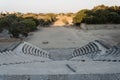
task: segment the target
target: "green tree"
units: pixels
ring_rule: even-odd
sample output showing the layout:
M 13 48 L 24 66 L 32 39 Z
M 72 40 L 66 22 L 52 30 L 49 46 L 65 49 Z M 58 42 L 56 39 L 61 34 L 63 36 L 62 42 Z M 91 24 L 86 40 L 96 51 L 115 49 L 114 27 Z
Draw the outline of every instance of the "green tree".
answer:
M 73 19 L 73 23 L 77 25 L 80 25 L 78 24 L 82 23 L 83 19 L 87 16 L 87 12 L 90 10 L 84 9 L 76 13 L 75 17 Z
M 116 12 L 110 12 L 107 17 L 109 23 L 114 23 L 119 24 L 120 22 L 120 15 Z
M 24 19 L 29 19 L 33 20 L 36 24 L 37 27 L 39 24 L 39 20 L 33 17 L 27 17 Z
M 104 5 L 101 5 L 97 6 L 90 10 L 82 10 L 77 13 L 76 14 L 74 18 L 73 17 L 73 22 L 74 24 L 78 24 L 79 26 L 80 23 L 95 24 L 109 24 L 107 23 L 116 24 L 120 24 L 120 6 L 113 6 L 109 7 Z
M 12 37 L 19 38 L 20 33 L 21 34 L 26 37 L 26 35 L 24 35 L 26 32 L 27 36 L 29 31 L 26 26 L 26 25 L 21 22 L 14 21 L 11 26 L 12 26 L 9 30 L 9 32 L 14 36 Z
M 31 19 L 25 19 L 21 21 L 20 22 L 20 23 L 25 25 L 27 29 L 28 27 L 30 33 L 31 30 L 32 31 L 36 30 L 37 28 L 35 21 L 34 21 Z

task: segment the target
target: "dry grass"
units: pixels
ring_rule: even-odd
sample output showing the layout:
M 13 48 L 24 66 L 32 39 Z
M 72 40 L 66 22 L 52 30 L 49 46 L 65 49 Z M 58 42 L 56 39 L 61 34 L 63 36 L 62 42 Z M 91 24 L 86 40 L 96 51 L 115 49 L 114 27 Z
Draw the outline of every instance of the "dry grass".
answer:
M 64 26 L 67 24 L 63 21 L 65 21 L 69 23 L 67 25 L 71 25 L 73 20 L 73 17 L 71 17 L 63 15 L 58 15 L 57 18 L 58 20 L 52 25 L 55 26 Z

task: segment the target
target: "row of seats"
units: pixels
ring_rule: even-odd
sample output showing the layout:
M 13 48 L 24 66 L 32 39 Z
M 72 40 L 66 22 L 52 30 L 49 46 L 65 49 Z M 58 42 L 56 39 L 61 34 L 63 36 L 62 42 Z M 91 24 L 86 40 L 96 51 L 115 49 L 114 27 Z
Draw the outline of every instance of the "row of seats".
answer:
M 99 61 L 110 62 L 120 62 L 120 59 L 116 60 L 118 59 L 102 59 L 100 60 L 93 60 L 95 61 Z
M 30 62 L 30 60 L 23 58 L 16 54 L 12 51 L 10 50 L 6 50 L 8 51 L 0 52 L 0 67 L 2 65 L 15 64 L 26 63 Z
M 33 46 L 25 43 L 22 49 L 23 53 L 27 55 L 27 54 L 30 55 L 38 56 L 42 57 L 49 58 L 49 53 L 43 50 Z
M 0 51 L 3 52 L 7 50 L 13 50 L 17 47 L 23 42 L 21 41 L 17 42 L 16 42 L 10 45 L 5 48 L 5 47 L 0 48 Z
M 31 44 L 26 42 L 23 42 L 17 46 L 13 51 L 12 49 L 10 50 L 0 51 L 0 65 L 11 64 L 25 63 L 32 62 L 51 61 L 50 56 L 49 58 L 50 54 L 47 51 L 43 50 L 42 49 L 35 46 Z M 113 61 L 115 62 L 116 60 L 120 62 L 119 60 L 120 60 L 119 58 L 120 54 L 120 47 L 116 46 L 111 47 L 107 49 L 107 52 L 105 48 L 105 50 L 101 50 L 104 48 L 100 48 L 102 47 L 95 41 L 96 42 L 91 42 L 88 44 L 80 48 L 74 50 L 72 54 L 72 59 L 70 58 L 71 60 L 75 58 L 82 60 L 84 62 L 86 60 L 101 61 Z M 106 53 L 101 55 L 101 53 L 102 53 L 104 52 Z
M 42 62 L 51 61 L 51 59 L 49 59 L 49 53 L 35 46 L 33 46 L 33 45 L 26 42 L 22 42 L 22 43 L 17 46 L 17 47 L 13 49 L 14 48 L 7 50 L 9 49 L 2 51 L 0 51 L 0 66 L 3 65 L 17 64 L 21 64 L 35 62 Z
M 80 48 L 74 50 L 72 54 L 72 60 L 76 59 L 83 60 L 81 59 L 87 60 L 87 58 L 91 58 L 88 60 L 92 59 L 90 60 L 99 61 L 111 61 L 115 62 L 115 60 L 118 60 L 119 62 L 120 58 L 119 60 L 120 56 L 120 47 L 118 46 L 112 46 L 104 44 L 105 43 L 97 40 L 93 41 L 95 42 L 90 42 L 90 43 Z
M 105 52 L 107 53 L 103 55 L 96 58 L 95 59 L 95 60 L 99 60 L 98 61 L 107 59 L 108 60 L 120 60 L 120 48 L 116 46 L 114 46 L 112 47 Z
M 101 46 L 107 49 L 110 49 L 111 47 L 112 46 L 108 44 L 101 40 L 95 40 L 95 42 L 99 43 Z
M 41 62 L 50 61 L 50 59 L 47 59 L 41 58 L 38 56 L 27 55 L 18 53 L 13 52 L 15 51 L 8 50 L 7 51 L 1 52 L 0 53 L 0 66 L 3 65 L 17 64 L 22 64 L 36 62 Z
M 17 53 L 21 53 L 22 55 L 22 53 L 26 55 L 38 56 L 41 57 L 45 58 L 49 58 L 49 53 L 46 51 L 31 44 L 27 42 L 22 42 L 18 45 L 16 45 L 18 46 L 13 49 L 12 50 Z
M 120 59 L 102 59 L 100 60 L 93 60 L 91 61 L 96 61 L 109 62 L 120 62 Z M 71 61 L 76 61 L 85 62 L 89 60 L 84 59 L 74 60 L 74 59 Z
M 110 48 L 107 52 L 108 55 L 111 55 L 115 57 L 119 57 L 120 55 L 120 48 L 116 46 L 114 46 Z
M 91 58 L 95 56 L 95 55 L 101 51 L 97 45 L 93 42 L 90 42 L 90 43 L 80 48 L 74 50 L 72 56 L 73 57 L 82 56 L 86 55 L 84 56 L 87 56 Z

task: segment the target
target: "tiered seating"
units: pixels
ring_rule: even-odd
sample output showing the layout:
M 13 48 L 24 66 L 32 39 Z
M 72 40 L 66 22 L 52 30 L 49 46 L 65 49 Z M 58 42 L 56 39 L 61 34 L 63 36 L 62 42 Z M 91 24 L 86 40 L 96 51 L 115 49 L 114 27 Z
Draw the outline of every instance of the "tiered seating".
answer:
M 92 58 L 98 53 L 101 51 L 96 43 L 92 42 L 90 42 L 90 43 L 80 48 L 74 50 L 72 55 L 73 59 L 74 57 L 83 56 L 87 56 L 88 58 Z
M 118 48 L 115 46 L 112 47 L 112 48 L 108 50 L 108 55 L 117 56 Z
M 119 57 L 120 55 L 120 47 L 116 47 L 117 49 L 116 53 L 116 57 Z
M 3 65 L 14 64 L 24 63 L 27 62 L 25 63 L 29 62 L 30 62 L 30 61 L 21 57 L 17 55 L 13 52 L 10 50 L 9 51 L 1 52 L 0 53 L 0 65 Z
M 37 47 L 30 44 L 26 42 L 23 43 L 22 51 L 24 54 L 31 55 L 38 56 L 46 58 L 49 58 L 49 53 Z
M 120 47 L 116 46 L 114 46 L 110 47 L 108 50 L 107 48 L 106 54 L 100 55 L 97 57 L 93 59 L 96 61 L 104 61 L 111 62 L 109 61 L 116 62 L 120 62 Z
M 79 59 L 84 59 L 85 59 L 85 56 L 87 60 L 87 58 L 94 60 L 98 60 L 101 55 L 103 60 L 103 56 L 109 54 L 106 52 L 112 48 L 111 47 L 109 44 L 103 43 L 105 42 L 98 40 L 93 41 L 95 42 L 91 42 L 84 46 L 80 48 L 74 50 L 72 54 L 72 59 L 78 59 L 77 57 L 79 57 Z M 115 53 L 117 53 L 113 55 L 115 55 L 119 53 L 119 51 L 114 50 L 116 51 L 112 50 L 112 53 L 111 54 Z M 117 47 L 111 49 L 116 49 L 118 48 L 116 48 Z M 110 53 L 110 51 L 108 52 Z
M 13 50 L 15 53 L 25 58 L 27 58 L 31 60 L 32 61 L 51 61 L 50 56 L 49 58 L 49 53 L 46 51 L 31 44 L 26 42 L 22 42 L 24 43 L 21 43 L 18 47 Z
M 21 43 L 18 47 L 13 50 L 14 52 L 18 53 L 22 53 L 26 55 L 37 56 L 38 57 L 49 58 L 49 53 L 46 51 L 31 44 L 26 42 L 22 42 L 24 43 Z
M 16 64 L 35 62 L 40 62 L 51 61 L 50 56 L 48 52 L 29 43 L 25 42 L 21 42 L 23 43 L 20 43 L 16 46 L 12 48 L 6 48 L 5 50 L 1 51 L 0 52 L 0 65 Z M 72 54 L 71 56 L 70 54 L 70 60 L 76 60 L 81 61 L 79 60 L 83 61 L 87 60 L 98 61 L 115 61 L 113 62 L 119 61 L 120 63 L 120 48 L 119 46 L 115 46 L 109 47 L 108 45 L 106 46 L 102 43 L 98 41 L 93 41 L 95 42 L 90 42 L 90 43 L 80 48 L 74 50 Z
M 96 42 L 103 46 L 104 48 L 109 49 L 111 48 L 111 45 L 108 44 L 101 40 L 95 40 L 95 42 Z
M 3 65 L 16 64 L 27 63 L 34 62 L 38 62 L 51 61 L 49 58 L 49 53 L 35 46 L 33 46 L 33 45 L 26 42 L 23 42 L 18 45 L 10 49 L 10 48 L 3 51 L 0 51 L 0 66 Z

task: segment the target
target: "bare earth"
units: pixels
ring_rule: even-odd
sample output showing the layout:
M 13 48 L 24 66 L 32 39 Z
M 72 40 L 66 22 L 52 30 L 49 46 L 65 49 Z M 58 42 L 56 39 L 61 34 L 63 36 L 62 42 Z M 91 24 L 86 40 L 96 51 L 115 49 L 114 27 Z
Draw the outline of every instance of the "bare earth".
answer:
M 98 40 L 103 40 L 108 43 L 112 45 L 120 43 L 120 32 L 119 28 L 118 30 L 88 30 L 86 31 L 82 30 L 73 28 L 59 27 L 52 27 L 48 28 L 39 28 L 41 29 L 36 32 L 31 33 L 32 35 L 28 37 L 25 41 L 29 42 L 41 48 L 70 48 L 79 47 L 83 46 L 91 41 Z

